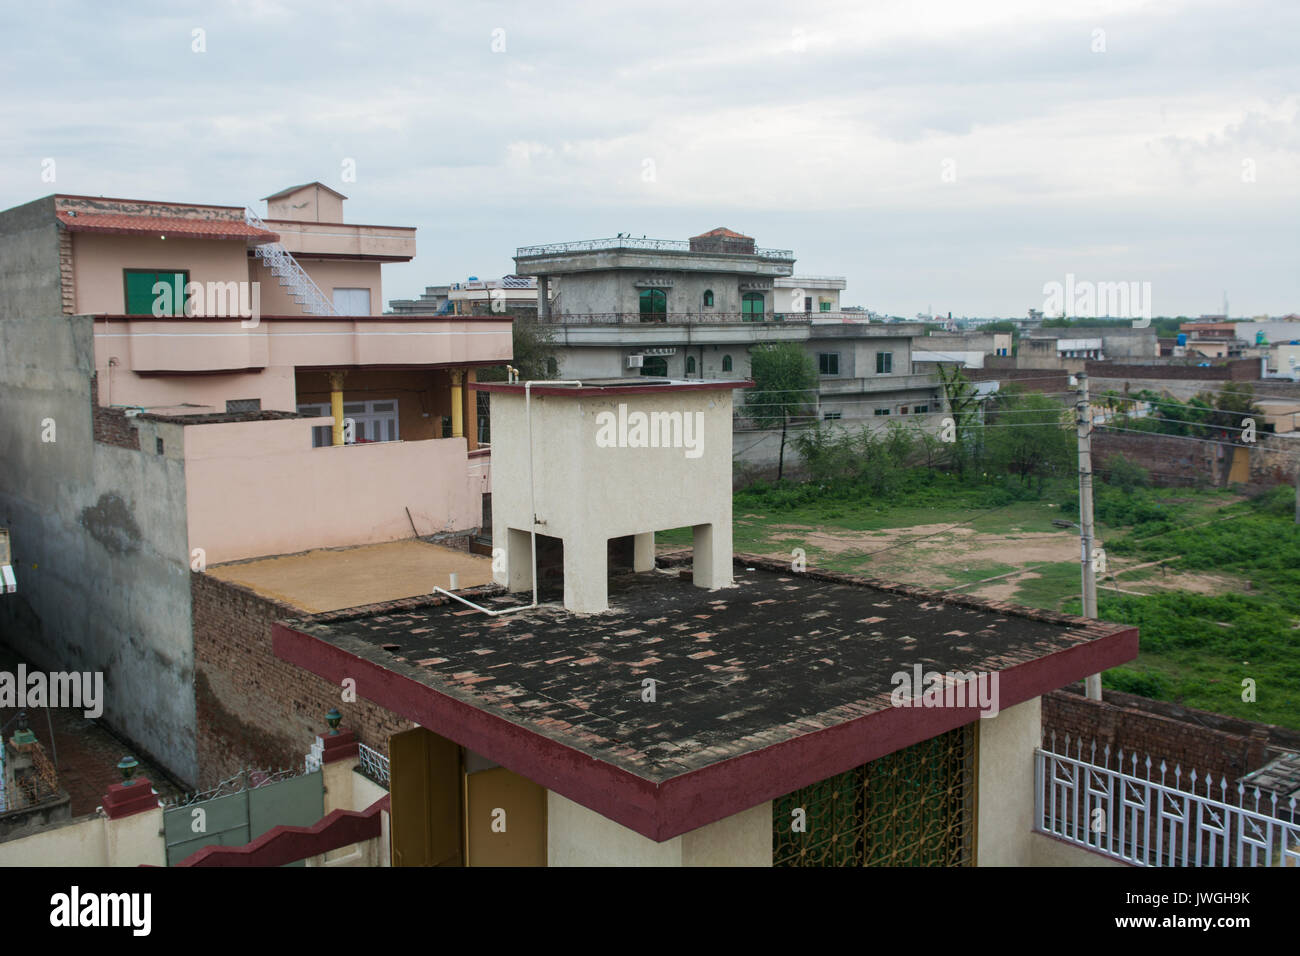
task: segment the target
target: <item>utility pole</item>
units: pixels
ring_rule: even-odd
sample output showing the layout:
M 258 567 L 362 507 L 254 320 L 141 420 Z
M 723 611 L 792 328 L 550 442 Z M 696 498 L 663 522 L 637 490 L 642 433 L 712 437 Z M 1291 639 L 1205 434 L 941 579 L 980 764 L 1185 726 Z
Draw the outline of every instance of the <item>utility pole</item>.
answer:
M 1078 385 L 1077 419 L 1078 437 L 1081 560 L 1083 616 L 1094 620 L 1097 616 L 1096 575 L 1093 560 L 1094 533 L 1091 453 L 1090 438 L 1092 427 L 1092 414 L 1089 402 L 1088 381 L 1086 373 L 1080 372 L 1077 377 Z M 1101 701 L 1101 674 L 1086 677 L 1085 687 L 1087 698 Z

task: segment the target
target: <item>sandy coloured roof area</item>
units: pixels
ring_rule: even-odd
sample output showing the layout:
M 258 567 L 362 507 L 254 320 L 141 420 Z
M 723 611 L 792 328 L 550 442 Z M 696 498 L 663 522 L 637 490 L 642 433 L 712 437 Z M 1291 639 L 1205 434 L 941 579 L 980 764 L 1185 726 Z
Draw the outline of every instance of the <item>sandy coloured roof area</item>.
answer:
M 429 594 L 435 585 L 448 587 L 450 572 L 458 573 L 460 588 L 491 584 L 491 559 L 414 539 L 387 543 L 334 549 L 319 549 L 298 554 L 265 558 L 210 567 L 206 573 L 221 580 L 243 585 L 263 596 L 287 603 L 312 614 Z

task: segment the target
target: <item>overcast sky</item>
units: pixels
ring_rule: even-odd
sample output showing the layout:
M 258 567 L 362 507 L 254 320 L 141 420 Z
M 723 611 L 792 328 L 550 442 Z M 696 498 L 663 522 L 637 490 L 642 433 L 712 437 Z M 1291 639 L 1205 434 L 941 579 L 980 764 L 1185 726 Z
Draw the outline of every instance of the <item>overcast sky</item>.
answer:
M 384 268 L 385 299 L 416 296 L 425 285 L 512 272 L 516 246 L 627 234 L 679 240 L 721 225 L 755 236 L 760 246 L 794 249 L 797 273 L 847 276 L 843 301 L 891 314 L 1020 315 L 1043 306 L 1046 282 L 1147 281 L 1156 315 L 1219 313 L 1225 290 L 1233 316 L 1300 311 L 1300 2 L 1271 2 L 1011 2 L 821 2 L 540 2 L 376 3 L 233 0 L 222 3 L 5 3 L 0 63 L 0 209 L 56 192 L 238 205 L 316 178 L 346 194 L 348 221 L 418 227 L 416 260 Z

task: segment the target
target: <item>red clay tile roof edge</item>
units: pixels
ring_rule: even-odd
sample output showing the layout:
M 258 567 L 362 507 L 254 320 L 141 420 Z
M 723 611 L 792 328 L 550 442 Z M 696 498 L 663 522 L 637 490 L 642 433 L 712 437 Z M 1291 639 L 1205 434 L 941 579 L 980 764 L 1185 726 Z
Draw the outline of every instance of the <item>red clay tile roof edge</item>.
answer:
M 70 215 L 66 210 L 56 214 L 61 224 L 71 232 L 129 235 L 168 234 L 182 238 L 221 239 L 255 239 L 261 242 L 279 242 L 279 235 L 235 220 L 206 220 L 124 214 L 119 213 Z

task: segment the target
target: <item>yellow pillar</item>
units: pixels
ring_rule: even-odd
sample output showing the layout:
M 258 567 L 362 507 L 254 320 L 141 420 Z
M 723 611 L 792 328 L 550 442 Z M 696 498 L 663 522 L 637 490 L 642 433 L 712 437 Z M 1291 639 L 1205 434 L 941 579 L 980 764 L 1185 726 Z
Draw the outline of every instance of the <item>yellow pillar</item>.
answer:
M 333 424 L 332 443 L 335 447 L 344 444 L 343 386 L 343 382 L 346 372 L 341 371 L 331 371 L 329 375 L 331 390 L 331 413 L 333 417 Z
M 467 436 L 467 450 L 476 450 L 479 446 L 477 437 L 479 432 L 477 410 L 477 393 L 468 387 L 476 382 L 476 369 L 471 367 L 466 370 L 466 395 L 465 416 Z
M 462 396 L 464 372 L 460 369 L 454 369 L 450 371 L 451 383 L 451 405 L 452 437 L 460 438 L 464 436 L 463 403 Z

